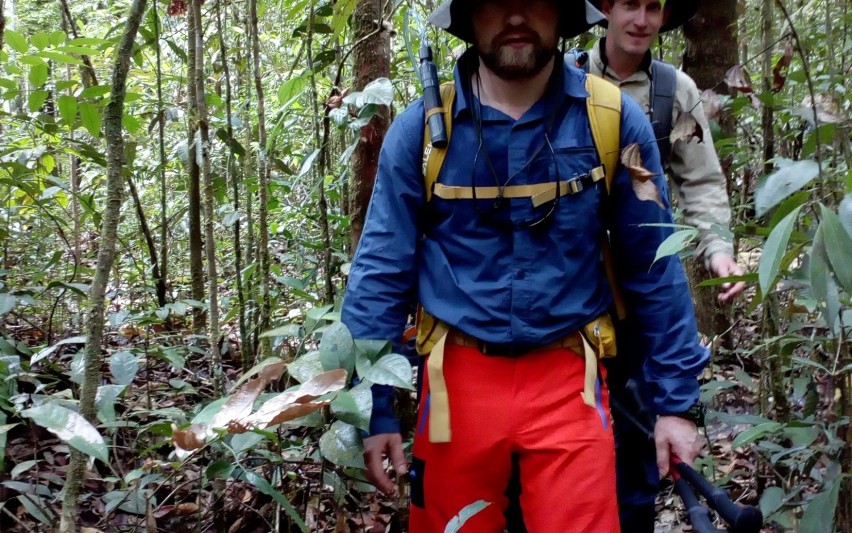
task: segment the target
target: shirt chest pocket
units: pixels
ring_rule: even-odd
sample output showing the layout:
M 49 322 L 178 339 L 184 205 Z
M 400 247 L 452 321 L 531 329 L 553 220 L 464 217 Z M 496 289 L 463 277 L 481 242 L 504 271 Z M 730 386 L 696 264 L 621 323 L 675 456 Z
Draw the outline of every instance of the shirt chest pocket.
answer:
M 556 205 L 553 214 L 555 220 L 553 229 L 560 232 L 569 232 L 574 236 L 591 231 L 596 232 L 600 225 L 602 201 L 606 194 L 606 186 L 599 160 L 594 146 L 577 146 L 573 147 L 554 147 L 553 151 L 541 154 L 529 169 L 537 174 L 549 176 L 547 181 L 559 182 L 560 195 L 557 200 L 554 187 L 552 195 L 543 194 L 532 202 L 541 205 L 548 202 Z

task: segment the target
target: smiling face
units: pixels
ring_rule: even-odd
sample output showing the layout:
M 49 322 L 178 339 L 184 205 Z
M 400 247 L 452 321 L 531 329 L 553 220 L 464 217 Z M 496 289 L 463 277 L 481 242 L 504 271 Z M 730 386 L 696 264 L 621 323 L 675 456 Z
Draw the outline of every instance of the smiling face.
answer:
M 511 80 L 531 78 L 543 69 L 554 55 L 558 41 L 559 12 L 553 0 L 479 0 L 475 5 L 472 16 L 476 47 L 485 66 L 500 78 Z
M 623 54 L 628 56 L 639 57 L 643 56 L 650 47 L 667 18 L 667 11 L 660 0 L 602 0 L 601 5 L 602 11 L 608 20 L 607 41 L 607 55 L 611 58 L 616 54 Z

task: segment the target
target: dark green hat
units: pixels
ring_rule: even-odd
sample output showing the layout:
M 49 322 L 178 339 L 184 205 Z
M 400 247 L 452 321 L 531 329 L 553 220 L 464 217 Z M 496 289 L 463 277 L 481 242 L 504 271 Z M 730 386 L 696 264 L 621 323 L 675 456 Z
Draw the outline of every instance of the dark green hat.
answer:
M 447 0 L 428 17 L 429 22 L 436 26 L 469 43 L 474 42 L 474 35 L 471 23 L 471 8 L 474 3 L 473 0 Z M 586 31 L 595 25 L 605 21 L 603 15 L 587 0 L 554 0 L 560 11 L 560 36 L 564 38 L 574 37 Z
M 700 0 L 667 0 L 666 7 L 669 11 L 669 17 L 667 22 L 661 27 L 660 32 L 666 32 L 672 30 L 681 26 L 694 16 L 700 5 Z M 596 9 L 601 9 L 601 0 L 590 0 Z M 602 27 L 607 27 L 607 20 L 605 19 L 599 22 Z

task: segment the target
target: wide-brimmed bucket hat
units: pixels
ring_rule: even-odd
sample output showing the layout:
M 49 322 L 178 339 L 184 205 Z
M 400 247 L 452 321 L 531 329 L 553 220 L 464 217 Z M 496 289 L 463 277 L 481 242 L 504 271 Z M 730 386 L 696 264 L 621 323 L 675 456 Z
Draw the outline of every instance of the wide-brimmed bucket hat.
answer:
M 474 38 L 471 16 L 471 8 L 476 0 L 447 0 L 427 18 L 432 24 L 469 43 L 474 43 Z M 560 22 L 559 35 L 564 38 L 570 38 L 579 35 L 605 19 L 601 13 L 587 0 L 554 0 L 560 11 Z
M 667 0 L 665 7 L 669 10 L 668 21 L 661 27 L 660 32 L 666 32 L 672 30 L 681 26 L 695 15 L 700 5 L 700 0 Z M 601 0 L 590 0 L 596 9 L 601 10 Z M 607 27 L 607 20 L 605 18 L 598 23 L 603 27 Z

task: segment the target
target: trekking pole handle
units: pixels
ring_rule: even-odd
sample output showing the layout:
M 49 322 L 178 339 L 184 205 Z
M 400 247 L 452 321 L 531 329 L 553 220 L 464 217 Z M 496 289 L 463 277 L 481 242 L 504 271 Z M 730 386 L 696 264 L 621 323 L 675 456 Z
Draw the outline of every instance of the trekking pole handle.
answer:
M 432 49 L 425 41 L 420 46 L 419 55 L 420 65 L 418 70 L 423 90 L 424 107 L 426 112 L 432 146 L 436 148 L 446 148 L 448 141 L 443 112 L 429 114 L 431 110 L 441 108 L 440 82 L 437 73 L 437 69 L 432 59 Z
M 762 527 L 763 521 L 762 513 L 759 508 L 752 506 L 739 505 L 732 501 L 726 491 L 712 484 L 689 465 L 681 461 L 677 456 L 673 456 L 672 462 L 678 474 L 697 490 L 706 500 L 708 505 L 717 511 L 722 518 L 729 526 L 729 533 L 759 533 Z
M 692 488 L 686 480 L 678 476 L 674 484 L 676 491 L 680 497 L 686 509 L 689 519 L 690 524 L 697 533 L 724 533 L 724 530 L 719 529 L 714 526 L 710 518 L 709 510 L 701 505 Z

